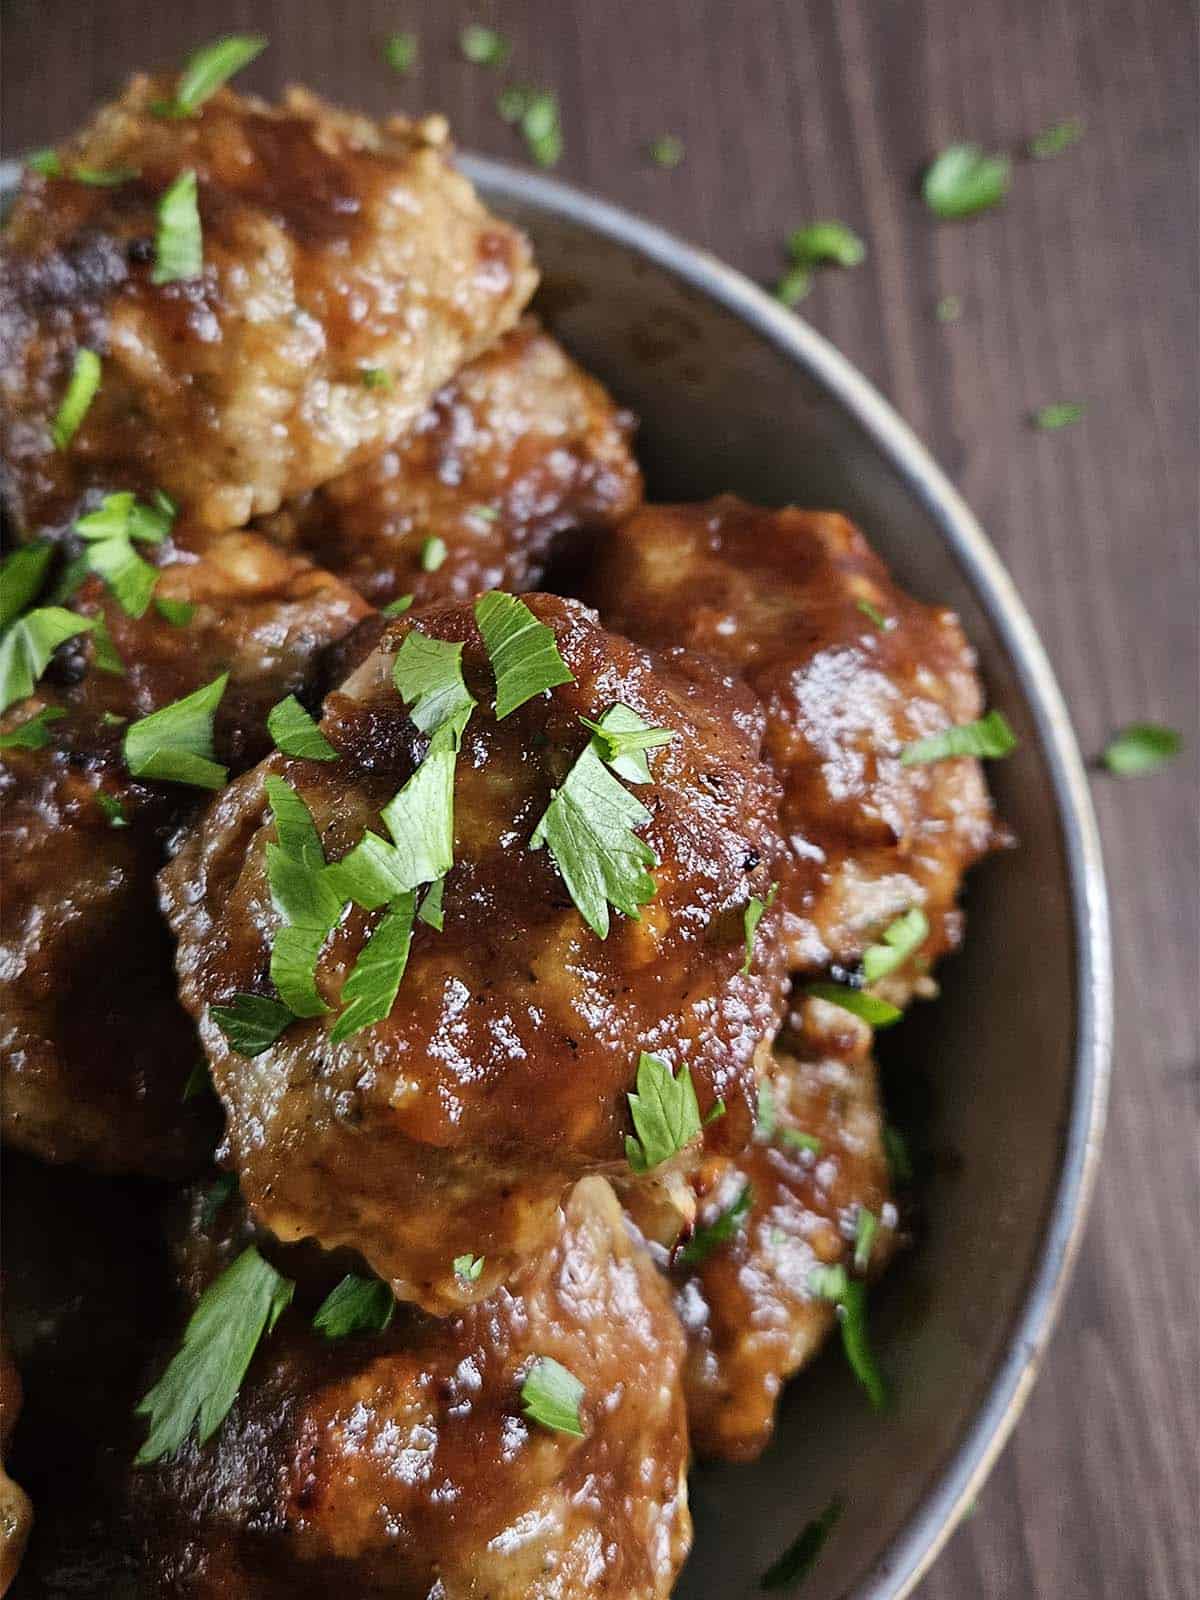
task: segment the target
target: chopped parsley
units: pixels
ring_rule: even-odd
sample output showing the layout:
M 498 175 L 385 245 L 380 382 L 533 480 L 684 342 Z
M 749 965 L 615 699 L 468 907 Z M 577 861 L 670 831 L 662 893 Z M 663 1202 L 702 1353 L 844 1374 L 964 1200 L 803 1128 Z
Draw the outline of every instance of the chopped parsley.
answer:
M 214 715 L 228 684 L 228 673 L 224 673 L 207 685 L 129 725 L 123 740 L 124 755 L 129 771 L 135 776 L 185 784 L 210 789 L 221 788 L 227 779 L 227 768 L 216 762 L 213 746 Z
M 77 166 L 70 173 L 71 180 L 90 187 L 115 187 L 139 177 L 140 173 L 138 169 L 127 167 L 119 167 L 108 169 L 100 169 Z
M 25 165 L 28 169 L 45 177 L 59 177 L 63 175 L 63 167 L 57 151 L 52 148 L 45 148 L 32 153 L 26 158 Z
M 697 1228 L 688 1244 L 679 1252 L 677 1259 L 680 1264 L 691 1267 L 701 1264 L 714 1250 L 736 1237 L 753 1204 L 753 1190 L 748 1182 L 738 1196 L 712 1223 Z
M 464 26 L 459 33 L 460 50 L 465 59 L 474 64 L 492 67 L 502 66 L 507 60 L 510 53 L 510 44 L 497 30 L 480 24 L 472 23 Z
M 812 1134 L 785 1126 L 779 1129 L 778 1142 L 785 1147 L 810 1152 L 815 1155 L 819 1155 L 823 1147 L 822 1140 Z
M 865 984 L 870 985 L 889 975 L 900 967 L 918 950 L 929 934 L 929 925 L 924 912 L 915 906 L 895 920 L 882 934 L 882 942 L 870 945 L 864 951 L 862 959 L 862 976 Z
M 237 1190 L 238 1185 L 236 1176 L 230 1172 L 223 1172 L 215 1179 L 203 1201 L 199 1216 L 200 1225 L 205 1228 L 211 1227 L 222 1209 L 230 1201 Z
M 538 619 L 519 597 L 492 590 L 475 602 L 475 617 L 496 679 L 495 713 L 497 720 L 502 720 L 529 700 L 556 686 L 574 682 L 574 677 L 562 658 L 552 629 Z
M 99 615 L 95 620 L 95 626 L 91 633 L 93 663 L 98 670 L 114 675 L 127 676 L 125 665 L 118 652 L 104 617 Z
M 581 1438 L 586 1436 L 579 1413 L 585 1390 L 582 1384 L 571 1372 L 552 1357 L 537 1357 L 526 1375 L 521 1388 L 522 1407 L 526 1418 L 551 1430 Z
M 802 990 L 804 994 L 832 1003 L 855 1015 L 877 1029 L 890 1026 L 899 1020 L 902 1014 L 899 1008 L 862 990 L 845 985 L 829 982 L 813 982 L 805 985 Z
M 384 45 L 384 59 L 393 70 L 402 75 L 408 72 L 415 62 L 418 51 L 418 39 L 416 34 L 411 32 L 396 32 L 389 36 Z
M 393 379 L 391 374 L 386 368 L 372 367 L 360 368 L 360 378 L 365 388 L 372 389 L 391 389 L 393 385 Z
M 751 969 L 754 947 L 758 926 L 765 911 L 773 905 L 778 889 L 778 883 L 772 883 L 765 901 L 756 896 L 751 896 L 743 912 L 745 956 L 741 971 L 743 976 L 748 975 Z
M 179 76 L 173 102 L 157 102 L 153 108 L 157 115 L 177 118 L 190 117 L 206 101 L 266 48 L 267 38 L 259 35 L 234 35 L 224 37 L 198 49 L 188 59 Z
M 895 626 L 894 620 L 887 617 L 871 602 L 860 597 L 856 602 L 856 608 L 871 621 L 874 626 L 881 631 L 888 631 Z
M 816 1297 L 833 1303 L 837 1308 L 843 1346 L 849 1364 L 877 1412 L 886 1408 L 888 1392 L 870 1351 L 866 1320 L 866 1288 L 863 1283 L 850 1278 L 843 1265 L 815 1267 L 809 1275 L 809 1289 Z
M 451 719 L 468 717 L 477 703 L 466 686 L 462 670 L 463 643 L 431 638 L 415 629 L 404 638 L 393 667 L 393 682 L 408 708 L 413 722 L 420 731 L 429 734 Z
M 50 742 L 49 724 L 66 716 L 66 710 L 48 705 L 11 730 L 0 734 L 0 749 L 20 748 L 34 750 L 45 748 Z
M 47 569 L 53 556 L 53 547 L 49 541 L 39 541 L 16 548 L 0 562 L 0 627 L 6 627 L 30 605 L 42 589 Z
M 29 611 L 9 624 L 0 638 L 0 714 L 14 703 L 30 696 L 57 648 L 69 639 L 95 628 L 94 620 L 60 607 L 48 606 Z
M 561 156 L 563 143 L 557 98 L 552 91 L 525 86 L 512 85 L 502 91 L 497 100 L 497 110 L 504 121 L 518 126 L 531 157 L 540 165 L 547 167 L 555 165 Z
M 391 618 L 404 614 L 411 608 L 414 598 L 414 594 L 407 594 L 396 598 L 381 608 L 381 615 Z
M 1144 775 L 1156 771 L 1177 757 L 1183 746 L 1182 736 L 1174 729 L 1159 724 L 1142 723 L 1130 725 L 1118 732 L 1108 743 L 1103 753 L 1104 764 L 1112 774 L 1123 777 Z
M 86 569 L 101 577 L 128 616 L 140 617 L 146 613 L 159 577 L 159 570 L 139 555 L 134 544 L 160 545 L 170 534 L 175 514 L 174 504 L 163 494 L 149 504 L 138 501 L 131 491 L 123 491 L 105 496 L 97 509 L 78 519 L 73 528 L 85 542 L 84 561 Z
M 142 1466 L 177 1452 L 195 1425 L 201 1446 L 213 1435 L 228 1412 L 260 1339 L 271 1332 L 293 1295 L 295 1286 L 250 1246 L 206 1288 L 187 1324 L 181 1346 L 159 1380 L 136 1406 L 135 1413 L 150 1418 L 150 1433 L 134 1459 Z
M 681 1063 L 677 1073 L 672 1076 L 669 1066 L 656 1056 L 642 1052 L 639 1059 L 636 1091 L 627 1094 L 636 1136 L 626 1135 L 625 1146 L 629 1165 L 635 1172 L 646 1173 L 671 1159 L 690 1144 L 703 1130 L 695 1089 L 686 1063 Z
M 953 323 L 958 321 L 962 314 L 962 302 L 959 296 L 954 294 L 950 294 L 940 298 L 935 307 L 935 316 L 940 323 Z
M 837 1523 L 843 1514 L 845 1501 L 836 1496 L 818 1517 L 808 1522 L 797 1537 L 763 1575 L 759 1583 L 763 1589 L 771 1590 L 798 1585 L 808 1576 Z
M 197 607 L 194 603 L 167 598 L 155 597 L 155 607 L 160 616 L 172 626 L 180 628 L 188 626 L 194 618 Z
M 470 1254 L 464 1254 L 455 1258 L 453 1264 L 453 1271 L 460 1280 L 466 1283 L 472 1283 L 477 1282 L 481 1275 L 485 1264 L 485 1258 L 481 1256 L 474 1256 Z
M 267 718 L 267 728 L 278 750 L 288 755 L 325 762 L 336 760 L 339 754 L 321 732 L 317 722 L 294 695 L 289 695 L 270 709 Z
M 950 727 L 906 746 L 901 753 L 901 764 L 905 766 L 930 763 L 956 757 L 1003 758 L 1015 748 L 1017 740 L 1003 714 L 996 709 L 974 722 Z
M 980 146 L 972 143 L 958 143 L 947 148 L 931 164 L 924 175 L 922 191 L 926 203 L 937 216 L 944 219 L 960 219 L 969 217 L 999 204 L 1007 194 L 1011 179 L 1011 162 L 1005 154 L 987 154 Z
M 189 169 L 181 173 L 163 193 L 158 203 L 154 264 L 151 271 L 151 282 L 156 286 L 198 278 L 203 270 L 203 243 L 197 200 L 197 178 L 195 170 Z
M 306 803 L 293 787 L 275 775 L 268 775 L 264 785 L 276 827 L 277 842 L 266 845 L 266 870 L 273 906 L 283 921 L 272 942 L 270 974 L 281 999 L 296 1017 L 319 1016 L 330 1009 L 316 989 L 315 970 L 320 950 L 341 915 L 343 900 L 326 866 L 319 836 Z
M 788 250 L 793 262 L 806 267 L 829 263 L 848 268 L 861 264 L 866 255 L 866 248 L 862 240 L 844 224 L 838 221 L 819 221 L 795 230 L 789 235 Z
M 794 307 L 809 294 L 812 286 L 812 273 L 807 266 L 796 264 L 784 273 L 778 281 L 774 291 L 775 296 L 781 303 L 790 308 Z
M 892 1124 L 885 1124 L 882 1134 L 883 1147 L 892 1180 L 897 1184 L 906 1184 L 911 1182 L 913 1177 L 913 1166 L 907 1142 L 902 1132 Z
M 181 1095 L 181 1102 L 186 1103 L 207 1093 L 212 1087 L 206 1060 L 202 1057 L 195 1062 L 190 1070 Z
M 857 1215 L 855 1236 L 854 1265 L 856 1271 L 861 1274 L 865 1274 L 869 1268 L 871 1252 L 878 1229 L 878 1219 L 874 1213 L 864 1206 L 860 1206 Z
M 52 440 L 58 450 L 65 451 L 81 424 L 99 388 L 101 375 L 101 363 L 99 355 L 90 349 L 81 349 L 76 352 L 67 388 L 50 428 Z
M 425 539 L 420 550 L 419 561 L 422 571 L 432 574 L 438 571 L 447 559 L 448 550 L 444 540 L 438 536 L 432 536 Z
M 210 1007 L 209 1013 L 233 1050 L 250 1059 L 263 1053 L 275 1043 L 296 1017 L 288 1007 L 272 997 L 240 992 L 228 1005 Z
M 122 801 L 118 797 L 99 791 L 96 796 L 97 804 L 99 808 L 108 821 L 111 828 L 118 829 L 123 828 L 129 825 Z
M 392 1320 L 397 1302 L 388 1284 L 377 1278 L 370 1278 L 351 1273 L 346 1275 L 324 1300 L 312 1318 L 312 1327 L 330 1341 L 336 1340 L 358 1332 L 375 1333 L 384 1331 Z
M 383 1020 L 390 1014 L 407 964 L 415 912 L 415 892 L 410 890 L 393 897 L 387 911 L 361 950 L 342 990 L 343 1009 L 330 1033 L 330 1041 L 336 1044 L 365 1028 Z
M 1071 425 L 1081 420 L 1087 407 L 1081 402 L 1061 402 L 1047 405 L 1037 409 L 1030 414 L 1030 424 L 1039 431 L 1056 431 Z
M 651 726 L 629 707 L 617 702 L 597 722 L 581 715 L 579 721 L 594 734 L 597 750 L 604 760 L 618 775 L 635 784 L 651 782 L 651 776 L 644 752 L 670 743 L 677 736 L 670 730 Z
M 1076 116 L 1061 121 L 1042 130 L 1029 141 L 1027 148 L 1029 156 L 1037 161 L 1054 157 L 1077 142 L 1083 135 L 1085 128 L 1083 120 Z
M 650 159 L 658 166 L 669 169 L 677 168 L 683 161 L 686 153 L 684 142 L 676 135 L 667 133 L 659 136 L 652 141 L 648 148 Z

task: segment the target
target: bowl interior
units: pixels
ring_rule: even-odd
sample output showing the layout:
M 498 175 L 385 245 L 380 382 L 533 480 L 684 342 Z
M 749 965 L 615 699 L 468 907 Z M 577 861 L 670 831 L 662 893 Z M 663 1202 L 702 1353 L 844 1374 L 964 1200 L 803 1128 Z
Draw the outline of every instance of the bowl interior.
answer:
M 834 1495 L 845 1496 L 846 1512 L 803 1591 L 814 1600 L 903 1594 L 946 1533 L 1003 1424 L 1050 1322 L 1060 1258 L 1087 1185 L 1071 1145 L 1100 1089 L 1079 1079 L 1077 1047 L 1090 1001 L 1078 925 L 1079 861 L 1071 857 L 1079 816 L 1064 818 L 1062 755 L 1045 749 L 1047 708 L 1014 657 L 1003 605 L 947 536 L 941 479 L 865 416 L 767 327 L 755 326 L 720 287 L 739 281 L 694 251 L 667 262 L 662 234 L 647 254 L 628 232 L 639 225 L 575 195 L 563 211 L 561 191 L 481 162 L 472 169 L 493 203 L 530 232 L 545 276 L 537 307 L 563 341 L 641 417 L 639 450 L 654 499 L 699 499 L 729 489 L 758 501 L 839 508 L 861 524 L 906 588 L 957 609 L 979 653 L 992 704 L 1004 708 L 1022 741 L 1016 755 L 990 772 L 1000 809 L 1020 840 L 1020 850 L 992 858 L 970 880 L 967 944 L 942 972 L 943 998 L 905 1021 L 885 1042 L 889 1107 L 923 1151 L 922 1217 L 917 1245 L 872 1296 L 873 1339 L 895 1396 L 889 1415 L 875 1417 L 835 1349 L 789 1387 L 772 1447 L 755 1465 L 699 1469 L 693 1474 L 696 1547 L 678 1589 L 679 1600 L 757 1596 L 762 1571 Z

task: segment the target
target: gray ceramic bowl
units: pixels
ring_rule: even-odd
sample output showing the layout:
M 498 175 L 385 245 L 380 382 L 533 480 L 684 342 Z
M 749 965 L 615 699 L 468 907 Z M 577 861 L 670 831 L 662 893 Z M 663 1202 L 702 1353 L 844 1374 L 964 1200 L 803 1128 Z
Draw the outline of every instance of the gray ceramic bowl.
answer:
M 1081 1234 L 1103 1124 L 1110 1050 L 1111 972 L 1105 886 L 1094 820 L 1080 755 L 1047 659 L 1013 585 L 971 513 L 912 434 L 866 381 L 814 331 L 722 263 L 645 222 L 566 186 L 486 159 L 463 162 L 489 201 L 528 230 L 545 275 L 539 307 L 560 338 L 641 416 L 640 452 L 653 498 L 700 499 L 730 489 L 754 501 L 840 508 L 861 524 L 904 585 L 923 598 L 954 605 L 978 649 L 992 704 L 1002 707 L 1022 739 L 1018 753 L 990 770 L 1000 809 L 1020 838 L 1020 851 L 994 858 L 972 877 L 968 897 L 969 934 L 962 953 L 944 967 L 944 996 L 891 1034 L 889 1074 L 934 1156 L 922 1192 L 925 1216 L 917 1245 L 872 1302 L 873 1333 L 896 1400 L 886 1418 L 872 1415 L 835 1351 L 792 1384 L 783 1403 L 776 1440 L 757 1464 L 694 1472 L 695 1549 L 677 1590 L 678 1600 L 734 1600 L 759 1594 L 759 1575 L 810 1517 L 841 1493 L 847 1509 L 804 1590 L 806 1600 L 897 1600 L 914 1587 L 981 1486 L 1032 1385 Z

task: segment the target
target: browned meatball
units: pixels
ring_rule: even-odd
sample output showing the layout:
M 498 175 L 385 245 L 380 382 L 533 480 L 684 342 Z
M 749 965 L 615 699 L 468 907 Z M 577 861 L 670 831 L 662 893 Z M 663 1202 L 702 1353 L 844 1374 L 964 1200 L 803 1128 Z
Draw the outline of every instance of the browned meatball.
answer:
M 450 166 L 444 120 L 371 122 L 293 88 L 277 108 L 222 89 L 190 117 L 156 116 L 152 106 L 174 94 L 174 79 L 137 77 L 59 157 L 65 177 L 28 174 L 4 235 L 0 282 L 0 387 L 8 506 L 23 532 L 70 523 L 81 487 L 158 485 L 214 531 L 239 526 L 339 473 L 404 432 L 455 370 L 513 324 L 537 282 L 525 239 L 482 207 L 467 180 Z M 154 284 L 158 201 L 177 176 L 197 174 L 204 261 L 201 276 Z M 50 429 L 81 348 L 102 357 L 100 388 L 70 445 L 56 450 Z M 138 175 L 108 186 L 89 186 L 69 176 L 79 168 Z
M 580 555 L 595 535 L 627 516 L 641 500 L 641 477 L 629 445 L 634 420 L 529 317 L 443 387 L 410 433 L 378 456 L 265 521 L 264 530 L 290 544 L 298 544 L 378 606 L 409 593 L 417 606 L 497 588 L 515 592 L 537 588 L 550 562 Z
M 393 622 L 341 692 L 327 697 L 322 728 L 339 759 L 320 763 L 276 755 L 223 793 L 162 877 L 164 909 L 177 936 L 180 995 L 197 1020 L 228 1121 L 228 1150 L 256 1215 L 286 1241 L 305 1236 L 358 1248 L 399 1295 L 440 1313 L 488 1293 L 541 1245 L 565 1187 L 590 1171 L 622 1171 L 640 1051 L 690 1072 L 702 1114 L 726 1107 L 710 1132 L 719 1145 L 738 1150 L 751 1132 L 755 1060 L 781 1015 L 783 977 L 769 924 L 744 975 L 744 912 L 751 895 L 765 896 L 775 868 L 777 787 L 757 758 L 762 718 L 746 691 L 702 662 L 665 662 L 606 632 L 580 604 L 534 595 L 529 608 L 551 630 L 574 681 L 537 696 L 500 722 L 493 715 L 494 682 L 470 606 L 447 606 Z M 403 977 L 389 1015 L 338 1041 L 335 1010 L 296 1021 L 251 1061 L 234 1052 L 211 1010 L 243 994 L 270 994 L 270 954 L 281 923 L 268 882 L 269 848 L 279 851 L 267 786 L 283 778 L 309 807 L 327 862 L 336 862 L 381 824 L 380 813 L 411 776 L 430 743 L 409 718 L 391 677 L 398 650 L 413 630 L 432 639 L 463 642 L 466 684 L 479 702 L 463 733 L 454 782 L 454 863 L 444 883 L 444 932 L 416 921 Z M 675 739 L 651 755 L 652 780 L 636 791 L 649 816 L 636 830 L 657 858 L 656 891 L 637 919 L 614 912 L 607 938 L 597 937 L 576 908 L 548 848 L 529 848 L 543 812 L 588 742 L 579 716 L 599 719 L 620 702 Z M 346 1004 L 346 977 L 380 916 L 345 908 L 316 965 L 317 1003 Z M 466 1284 L 451 1268 L 464 1252 L 486 1258 L 479 1281 Z
M 701 1198 L 699 1220 L 702 1230 L 733 1210 L 737 1226 L 700 1261 L 688 1264 L 688 1245 L 678 1254 L 674 1274 L 676 1305 L 689 1340 L 685 1381 L 692 1438 L 699 1455 L 736 1460 L 753 1459 L 768 1443 L 783 1382 L 811 1359 L 835 1325 L 835 1307 L 815 1293 L 810 1279 L 815 1267 L 851 1263 L 860 1209 L 869 1211 L 878 1224 L 869 1256 L 872 1270 L 884 1265 L 895 1244 L 896 1210 L 892 1202 L 869 1027 L 845 1011 L 822 1000 L 806 1000 L 768 1071 L 760 1126 L 753 1149 L 738 1159 L 710 1158 L 694 1181 Z M 744 1214 L 737 1204 L 749 1187 Z
M 32 698 L 13 707 L 0 721 L 8 731 L 46 707 L 62 713 L 43 748 L 0 751 L 0 850 L 6 867 L 0 906 L 0 1064 L 4 1139 L 54 1161 L 81 1161 L 102 1170 L 171 1173 L 192 1169 L 212 1147 L 217 1129 L 203 1097 L 183 1104 L 184 1088 L 201 1053 L 192 1024 L 177 1003 L 169 936 L 158 914 L 155 881 L 170 833 L 196 815 L 208 796 L 206 790 L 133 778 L 121 753 L 126 724 L 228 673 L 231 680 L 215 717 L 215 749 L 220 761 L 239 771 L 271 747 L 264 716 L 275 702 L 310 682 L 323 646 L 342 636 L 367 610 L 355 592 L 255 534 L 216 537 L 203 557 L 174 550 L 158 581 L 156 596 L 195 607 L 186 625 L 176 626 L 151 606 L 140 619 L 127 615 L 95 578 L 89 578 L 73 603 L 86 616 L 102 616 L 125 672 L 99 670 L 94 633 L 65 645 Z
M 191 1597 L 385 1595 L 395 1600 L 584 1600 L 657 1600 L 668 1595 L 691 1540 L 686 1490 L 687 1436 L 680 1381 L 684 1344 L 664 1284 L 626 1230 L 615 1197 L 603 1179 L 580 1182 L 565 1202 L 550 1249 L 514 1287 L 444 1322 L 401 1308 L 388 1330 L 330 1342 L 310 1329 L 302 1291 L 256 1356 L 230 1414 L 206 1447 L 189 1441 L 175 1459 L 141 1472 L 133 1488 L 154 1594 Z M 552 1357 L 583 1385 L 578 1414 L 584 1437 L 550 1430 L 523 1416 L 521 1387 L 538 1357 Z
M 15 1577 L 27 1544 L 32 1523 L 32 1506 L 27 1494 L 8 1474 L 5 1467 L 13 1432 L 20 1412 L 22 1396 L 21 1382 L 4 1334 L 0 1329 L 0 1597 L 7 1593 Z
M 972 651 L 953 612 L 920 604 L 899 590 L 857 529 L 839 514 L 756 508 L 728 495 L 705 505 L 644 508 L 604 545 L 594 595 L 609 625 L 659 648 L 672 643 L 708 653 L 745 678 L 763 701 L 768 719 L 764 754 L 784 783 L 782 830 L 791 850 L 779 889 L 789 956 L 794 969 L 851 968 L 894 919 L 915 906 L 923 909 L 931 930 L 915 960 L 890 983 L 897 998 L 936 957 L 960 941 L 962 917 L 955 902 L 964 872 L 1001 838 L 979 763 L 962 758 L 925 765 L 902 766 L 900 753 L 911 741 L 981 715 L 982 695 Z

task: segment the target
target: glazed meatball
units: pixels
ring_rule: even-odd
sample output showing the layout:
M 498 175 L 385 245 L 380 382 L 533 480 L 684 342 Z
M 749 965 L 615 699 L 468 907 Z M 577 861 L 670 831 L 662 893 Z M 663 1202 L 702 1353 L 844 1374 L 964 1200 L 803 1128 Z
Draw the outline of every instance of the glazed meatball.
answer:
M 4 235 L 0 279 L 0 399 L 7 501 L 21 532 L 70 525 L 81 488 L 158 486 L 214 531 L 235 527 L 334 476 L 402 434 L 456 369 L 513 325 L 537 282 L 525 239 L 482 207 L 468 181 L 450 166 L 444 119 L 373 121 L 338 110 L 295 88 L 278 107 L 219 90 L 190 117 L 157 116 L 153 107 L 174 95 L 174 79 L 137 77 L 58 158 L 63 177 L 28 173 Z M 163 282 L 156 258 L 159 201 L 177 178 L 196 173 L 203 260 L 201 273 Z M 81 349 L 101 357 L 100 385 L 74 437 L 57 449 L 51 429 Z M 88 185 L 70 176 L 81 168 L 123 177 L 109 185 Z
M 835 1307 L 814 1291 L 813 1268 L 852 1263 L 860 1210 L 869 1211 L 877 1223 L 869 1263 L 873 1272 L 885 1263 L 895 1246 L 897 1214 L 892 1202 L 869 1027 L 845 1011 L 820 999 L 804 1000 L 767 1073 L 753 1149 L 739 1159 L 709 1158 L 694 1179 L 701 1201 L 696 1239 L 677 1253 L 673 1274 L 677 1307 L 689 1341 L 685 1383 L 693 1444 L 700 1455 L 743 1461 L 757 1456 L 769 1440 L 782 1384 L 812 1358 L 835 1325 Z M 722 1216 L 734 1218 L 733 1234 L 704 1253 L 705 1232 Z
M 176 1458 L 137 1474 L 133 1500 L 155 1594 L 196 1598 L 254 1592 L 264 1600 L 341 1594 L 390 1596 L 392 1600 L 571 1600 L 588 1596 L 651 1600 L 668 1595 L 691 1541 L 686 1489 L 687 1435 L 680 1381 L 684 1344 L 663 1282 L 625 1229 L 616 1199 L 605 1181 L 590 1177 L 575 1187 L 556 1217 L 553 1242 L 520 1282 L 444 1322 L 401 1308 L 385 1332 L 353 1334 L 333 1343 L 311 1329 L 303 1284 L 274 1332 L 264 1341 L 223 1424 L 207 1446 L 188 1441 Z M 558 1361 L 583 1387 L 578 1409 L 582 1437 L 545 1427 L 523 1414 L 522 1386 L 539 1357 Z
M 794 970 L 855 969 L 866 946 L 911 907 L 923 910 L 930 932 L 914 958 L 890 980 L 889 995 L 901 1001 L 938 955 L 959 944 L 963 918 L 955 903 L 964 871 L 1001 839 L 980 766 L 967 757 L 907 767 L 899 759 L 906 744 L 981 715 L 982 693 L 970 647 L 953 612 L 921 604 L 898 589 L 859 531 L 841 515 L 795 510 L 767 511 L 727 496 L 703 505 L 647 508 L 634 516 L 602 550 L 594 597 L 611 626 L 659 648 L 672 643 L 710 654 L 748 680 L 767 710 L 766 758 L 783 781 L 782 831 L 791 849 L 779 887 L 788 955 Z
M 534 595 L 527 616 L 549 630 L 572 678 L 496 720 L 494 680 L 471 607 L 450 605 L 394 621 L 342 690 L 327 697 L 321 729 L 338 759 L 317 762 L 276 755 L 223 793 L 161 878 L 164 910 L 177 936 L 180 996 L 197 1020 L 228 1121 L 228 1153 L 257 1217 L 281 1237 L 356 1247 L 398 1295 L 440 1313 L 490 1292 L 541 1246 L 566 1186 L 592 1171 L 632 1174 L 624 1157 L 641 1051 L 688 1075 L 716 1146 L 738 1150 L 751 1132 L 755 1065 L 781 1014 L 783 973 L 769 922 L 746 964 L 744 926 L 750 896 L 765 898 L 777 864 L 776 784 L 757 758 L 762 716 L 745 689 L 700 660 L 663 661 L 602 629 L 591 612 L 574 602 Z M 377 912 L 346 904 L 314 960 L 316 1004 L 250 1059 L 232 1047 L 223 1023 L 237 996 L 270 996 L 273 947 L 282 926 L 269 879 L 286 854 L 273 817 L 281 794 L 303 801 L 330 867 L 370 837 L 385 854 L 380 815 L 423 762 L 432 740 L 410 718 L 392 677 L 406 640 L 461 642 L 465 683 L 477 702 L 461 736 L 454 777 L 453 864 L 443 882 L 443 929 L 417 918 L 390 1013 L 347 1034 L 336 1010 L 363 946 L 383 925 Z M 580 716 L 600 720 L 619 704 L 674 738 L 651 753 L 636 833 L 657 861 L 638 917 L 613 911 L 606 938 L 583 920 L 550 848 L 530 848 L 544 812 L 590 744 Z M 486 1259 L 478 1281 L 464 1283 L 451 1266 L 465 1252 Z
M 367 609 L 359 597 L 334 579 L 254 534 L 215 537 L 204 556 L 173 549 L 158 579 L 155 598 L 193 608 L 170 621 L 152 604 L 141 617 L 130 617 L 93 576 L 71 603 L 88 618 L 102 618 L 121 671 L 101 668 L 95 631 L 64 645 L 33 696 L 0 719 L 8 733 L 46 709 L 55 714 L 44 746 L 0 751 L 0 850 L 6 866 L 0 911 L 0 1070 L 3 1087 L 1 1125 L 6 1140 L 54 1161 L 79 1161 L 103 1170 L 171 1174 L 193 1170 L 216 1142 L 216 1121 L 204 1096 L 184 1100 L 185 1086 L 201 1055 L 193 1026 L 176 1001 L 170 937 L 158 914 L 155 881 L 169 836 L 196 816 L 209 795 L 206 790 L 133 777 L 121 745 L 129 722 L 199 689 L 227 671 L 230 681 L 215 716 L 214 745 L 218 760 L 237 772 L 270 749 L 265 713 L 289 692 L 304 691 L 325 647 L 354 625 Z
M 417 606 L 496 588 L 516 592 L 537 588 L 551 562 L 581 561 L 597 536 L 632 512 L 641 499 L 641 478 L 629 446 L 634 420 L 529 317 L 443 387 L 410 433 L 368 464 L 350 471 L 264 522 L 264 530 L 290 544 L 298 544 L 378 606 L 410 593 Z
M 28 1541 L 32 1520 L 32 1505 L 26 1493 L 7 1473 L 6 1464 L 12 1437 L 21 1408 L 22 1389 L 19 1375 L 4 1335 L 0 1330 L 0 1595 L 6 1594 L 14 1580 Z

